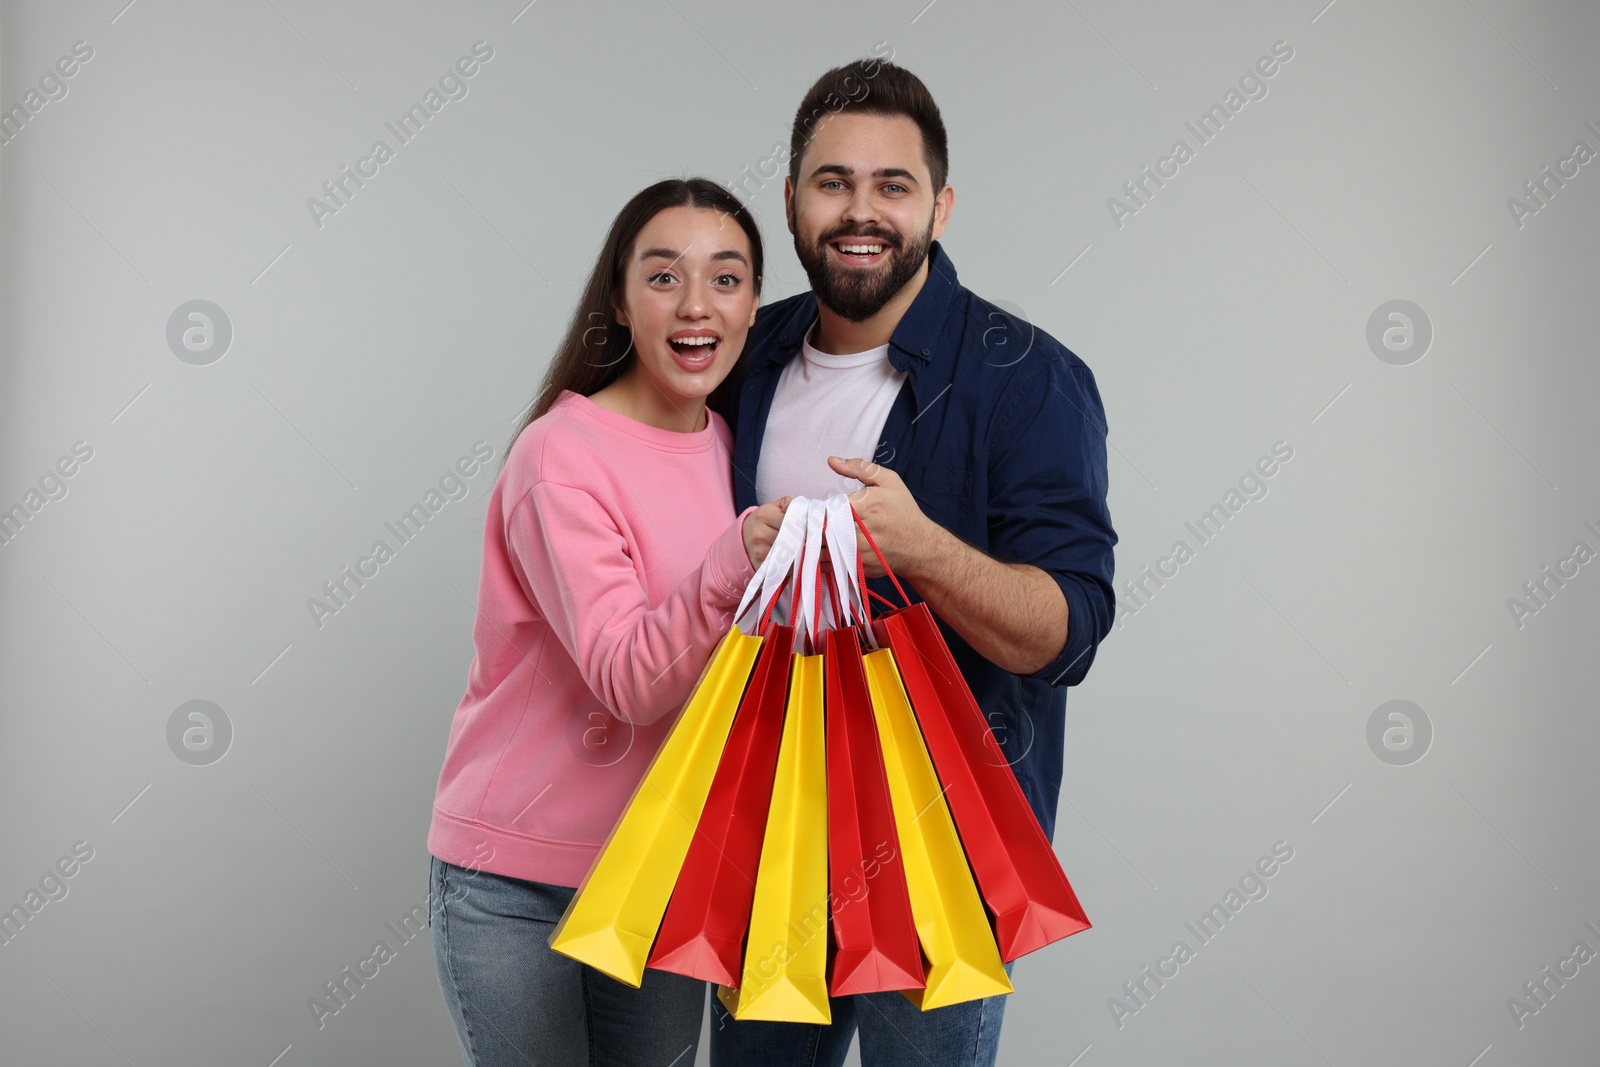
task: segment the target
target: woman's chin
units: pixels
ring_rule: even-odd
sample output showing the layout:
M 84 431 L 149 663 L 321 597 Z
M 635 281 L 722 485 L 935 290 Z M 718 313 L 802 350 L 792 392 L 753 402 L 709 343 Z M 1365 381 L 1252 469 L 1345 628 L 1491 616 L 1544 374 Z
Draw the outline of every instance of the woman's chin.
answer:
M 703 400 L 710 396 L 732 370 L 731 364 L 723 365 L 720 360 L 702 370 L 696 371 L 688 371 L 676 367 L 669 381 L 663 384 L 671 394 L 675 394 L 687 400 Z

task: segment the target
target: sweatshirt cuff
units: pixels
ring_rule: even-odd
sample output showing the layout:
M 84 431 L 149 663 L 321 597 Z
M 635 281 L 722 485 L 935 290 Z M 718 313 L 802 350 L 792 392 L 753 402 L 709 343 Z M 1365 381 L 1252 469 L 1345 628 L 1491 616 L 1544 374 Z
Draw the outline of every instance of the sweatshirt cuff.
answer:
M 740 512 L 735 520 L 712 544 L 707 556 L 707 565 L 713 587 L 725 597 L 730 605 L 737 605 L 755 574 L 755 568 L 750 561 L 744 545 L 742 530 L 745 518 L 758 507 L 753 505 Z

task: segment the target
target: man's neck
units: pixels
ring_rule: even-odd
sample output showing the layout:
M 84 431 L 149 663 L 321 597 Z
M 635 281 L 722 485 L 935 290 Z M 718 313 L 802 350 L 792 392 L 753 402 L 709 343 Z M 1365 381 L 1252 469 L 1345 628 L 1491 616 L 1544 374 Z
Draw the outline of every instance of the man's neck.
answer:
M 852 322 L 840 316 L 817 300 L 819 317 L 808 338 L 812 348 L 829 355 L 844 355 L 867 351 L 887 344 L 903 316 L 913 302 L 926 280 L 930 262 L 926 257 L 919 270 L 886 305 L 870 318 L 860 323 Z

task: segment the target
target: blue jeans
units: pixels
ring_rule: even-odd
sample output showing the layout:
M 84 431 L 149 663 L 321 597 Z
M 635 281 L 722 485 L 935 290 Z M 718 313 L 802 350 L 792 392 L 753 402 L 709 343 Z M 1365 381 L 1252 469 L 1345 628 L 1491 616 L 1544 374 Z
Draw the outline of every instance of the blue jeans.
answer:
M 552 950 L 547 940 L 576 889 L 470 870 L 432 857 L 429 884 L 429 926 L 435 964 L 443 995 L 469 1067 L 693 1067 L 706 999 L 706 983 L 664 971 L 647 970 L 638 990 Z
M 711 996 L 711 1065 L 717 1067 L 841 1067 L 855 1032 L 860 1032 L 860 1059 L 863 1067 L 991 1067 L 995 1063 L 1006 996 L 995 996 L 923 1012 L 899 991 L 830 998 L 830 1025 L 734 1020 L 717 997 Z M 1014 964 L 1007 963 L 1004 968 L 1009 976 Z

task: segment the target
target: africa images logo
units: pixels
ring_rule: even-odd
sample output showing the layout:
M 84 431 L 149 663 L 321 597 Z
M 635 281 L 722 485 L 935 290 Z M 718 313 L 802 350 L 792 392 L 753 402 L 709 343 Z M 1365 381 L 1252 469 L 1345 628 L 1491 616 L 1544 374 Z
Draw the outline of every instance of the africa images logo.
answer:
M 437 89 L 429 87 L 419 102 L 415 102 L 395 120 L 384 124 L 397 143 L 393 147 L 383 138 L 375 140 L 368 154 L 356 159 L 354 173 L 348 164 L 342 164 L 338 175 L 322 183 L 323 200 L 314 195 L 306 201 L 312 220 L 320 231 L 324 226 L 326 217 L 338 214 L 364 185 L 380 173 L 380 168 L 395 158 L 399 147 L 407 145 L 421 133 L 431 118 L 440 113 L 449 102 L 465 99 L 470 90 L 468 80 L 476 76 L 494 56 L 494 49 L 483 39 L 472 44 L 470 56 L 462 56 L 437 79 Z
M 1175 941 L 1168 954 L 1156 960 L 1153 971 L 1150 965 L 1143 966 L 1138 977 L 1124 982 L 1122 988 L 1125 997 L 1108 997 L 1107 1007 L 1119 1030 L 1125 1028 L 1127 1019 L 1138 1014 L 1150 1005 L 1156 993 L 1181 973 L 1181 969 L 1197 957 L 1198 950 L 1214 941 L 1249 902 L 1260 902 L 1270 894 L 1269 880 L 1279 873 L 1295 856 L 1295 850 L 1285 839 L 1273 843 L 1269 854 L 1262 855 L 1238 880 L 1237 887 L 1230 886 L 1220 901 L 1215 903 L 1194 922 L 1184 922 L 1185 929 L 1194 938 L 1195 946 L 1182 937 Z
M 1186 138 L 1175 139 L 1168 154 L 1157 159 L 1153 172 L 1149 164 L 1143 165 L 1138 176 L 1123 183 L 1122 189 L 1125 199 L 1114 196 L 1107 199 L 1106 204 L 1111 220 L 1119 230 L 1125 227 L 1125 218 L 1138 214 L 1167 182 L 1178 176 L 1183 166 L 1196 157 L 1198 147 L 1208 144 L 1220 134 L 1232 118 L 1240 113 L 1249 102 L 1265 99 L 1269 92 L 1268 82 L 1294 57 L 1294 49 L 1285 39 L 1273 43 L 1270 54 L 1261 56 L 1237 79 L 1237 88 L 1229 86 L 1219 102 L 1215 102 L 1193 121 L 1185 121 L 1184 126 L 1195 138 L 1196 144 L 1192 147 Z
M 448 503 L 464 500 L 471 492 L 469 481 L 496 455 L 492 446 L 482 439 L 472 444 L 471 455 L 462 457 L 438 479 L 436 488 L 430 486 L 420 502 L 415 503 L 396 520 L 383 524 L 400 547 L 416 539 L 431 519 L 442 511 Z M 381 568 L 397 557 L 397 549 L 380 537 L 373 544 L 369 553 L 356 559 L 353 572 L 350 564 L 343 565 L 334 579 L 326 580 L 321 587 L 325 598 L 307 597 L 306 605 L 313 623 L 318 630 L 324 627 L 326 618 L 342 611 L 368 583 L 381 573 Z

